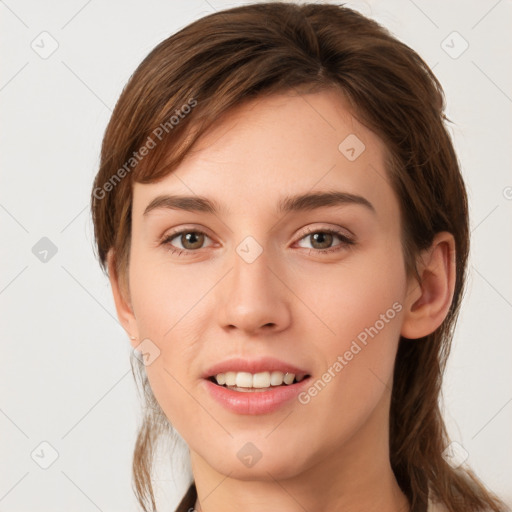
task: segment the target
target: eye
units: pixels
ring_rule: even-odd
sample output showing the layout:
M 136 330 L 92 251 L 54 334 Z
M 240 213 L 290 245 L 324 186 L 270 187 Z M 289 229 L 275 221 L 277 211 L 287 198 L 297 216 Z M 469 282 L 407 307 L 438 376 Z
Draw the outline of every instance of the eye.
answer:
M 332 229 L 319 229 L 309 228 L 305 236 L 302 237 L 299 242 L 309 237 L 312 242 L 313 248 L 309 250 L 309 253 L 320 254 L 330 253 L 340 251 L 350 246 L 355 245 L 355 241 L 347 236 L 343 232 Z M 210 239 L 204 231 L 188 229 L 171 233 L 163 238 L 160 245 L 167 245 L 170 252 L 179 256 L 191 254 L 202 248 L 206 237 Z M 171 242 L 177 238 L 182 247 L 177 247 Z M 331 245 L 337 237 L 341 242 L 333 246 Z
M 205 238 L 209 238 L 204 232 L 197 230 L 182 230 L 182 231 L 171 233 L 162 240 L 161 245 L 168 245 L 170 251 L 178 255 L 188 252 L 195 252 L 195 250 L 202 248 Z M 182 247 L 176 247 L 170 242 L 177 238 Z
M 321 254 L 336 252 L 344 249 L 355 244 L 355 241 L 340 231 L 331 229 L 319 229 L 309 228 L 306 235 L 300 239 L 300 241 L 310 238 L 313 248 L 314 249 L 309 251 L 310 253 Z M 342 242 L 334 246 L 330 246 L 337 237 Z

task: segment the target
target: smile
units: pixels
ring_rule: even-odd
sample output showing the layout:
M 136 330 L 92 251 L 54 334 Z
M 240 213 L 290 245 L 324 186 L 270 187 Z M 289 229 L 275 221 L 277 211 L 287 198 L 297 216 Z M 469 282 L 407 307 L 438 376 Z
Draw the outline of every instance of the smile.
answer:
M 256 373 L 227 371 L 226 373 L 220 373 L 210 378 L 212 382 L 232 390 L 244 392 L 257 391 L 264 391 L 276 387 L 284 385 L 291 385 L 300 382 L 309 375 L 305 374 L 296 374 L 288 372 L 284 373 L 280 371 L 265 371 Z

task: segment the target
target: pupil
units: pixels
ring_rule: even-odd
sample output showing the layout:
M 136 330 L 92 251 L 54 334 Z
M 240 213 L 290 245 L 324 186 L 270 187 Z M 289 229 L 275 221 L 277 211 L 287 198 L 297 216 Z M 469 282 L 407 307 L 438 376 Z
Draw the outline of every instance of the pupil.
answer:
M 187 244 L 192 244 L 192 246 L 194 246 L 194 244 L 197 244 L 197 240 L 199 239 L 198 234 L 192 232 L 190 233 L 186 233 L 184 236 L 185 240 Z M 201 245 L 200 242 L 199 245 Z M 194 248 L 196 248 L 195 247 L 191 247 Z
M 322 239 L 326 237 L 328 242 L 333 241 L 331 240 L 333 236 L 333 235 L 329 233 L 315 233 L 314 235 L 313 233 L 313 237 L 316 243 L 317 242 L 318 242 L 318 237 L 320 237 L 320 241 L 319 243 L 322 244 Z M 323 243 L 325 244 L 325 240 Z M 329 243 L 326 244 L 329 245 Z

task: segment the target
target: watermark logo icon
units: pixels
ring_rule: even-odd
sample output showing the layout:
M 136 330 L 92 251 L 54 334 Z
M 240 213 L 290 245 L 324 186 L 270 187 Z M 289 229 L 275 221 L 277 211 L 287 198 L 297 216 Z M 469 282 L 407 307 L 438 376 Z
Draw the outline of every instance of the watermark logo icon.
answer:
M 457 442 L 451 442 L 446 448 L 443 452 L 442 455 L 445 460 L 452 468 L 456 469 L 464 463 L 468 459 L 469 454 L 462 445 Z
M 134 349 L 134 355 L 146 366 L 151 365 L 160 355 L 160 350 L 157 345 L 148 338 L 143 339 Z
M 251 263 L 255 261 L 259 257 L 263 251 L 263 249 L 259 243 L 251 236 L 248 236 L 238 245 L 236 251 L 243 260 L 247 263 Z
M 364 152 L 365 148 L 365 144 L 354 134 L 350 134 L 339 144 L 338 149 L 349 161 L 354 161 Z
M 38 54 L 40 58 L 44 59 L 48 59 L 58 48 L 59 44 L 55 38 L 51 34 L 46 31 L 42 31 L 31 43 L 31 47 L 34 52 Z
M 248 442 L 237 452 L 237 456 L 242 463 L 249 468 L 253 467 L 262 457 L 262 453 L 252 442 Z
M 58 459 L 59 455 L 58 451 L 47 441 L 42 441 L 31 453 L 31 458 L 43 469 L 47 469 Z
M 469 44 L 465 38 L 457 31 L 452 31 L 441 43 L 441 48 L 453 59 L 457 59 L 469 48 Z
M 32 248 L 32 252 L 42 263 L 46 263 L 51 260 L 58 250 L 57 246 L 47 237 L 42 237 Z

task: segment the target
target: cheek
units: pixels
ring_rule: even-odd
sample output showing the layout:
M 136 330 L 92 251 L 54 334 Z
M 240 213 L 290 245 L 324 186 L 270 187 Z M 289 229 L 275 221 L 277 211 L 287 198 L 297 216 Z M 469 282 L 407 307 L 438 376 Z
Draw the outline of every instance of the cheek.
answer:
M 350 424 L 347 414 L 351 415 L 353 423 L 368 415 L 390 385 L 400 333 L 403 307 L 401 302 L 405 285 L 405 277 L 399 251 L 391 251 L 383 245 L 381 250 L 353 259 L 350 266 L 340 265 L 338 269 L 333 266 L 304 281 L 304 288 L 299 293 L 304 294 L 308 288 L 313 291 L 307 300 L 311 310 L 318 312 L 318 320 L 308 313 L 302 321 L 301 328 L 313 354 L 320 360 L 323 372 L 320 378 L 317 406 L 319 410 L 327 411 L 346 425 Z
M 131 261 L 130 272 L 130 287 L 132 291 L 133 306 L 138 326 L 143 336 L 160 341 L 165 344 L 167 340 L 179 338 L 178 342 L 182 345 L 181 337 L 177 337 L 176 333 L 184 330 L 184 326 L 193 322 L 197 323 L 197 316 L 201 308 L 201 303 L 216 281 L 215 276 L 203 273 L 199 276 L 192 271 L 185 265 L 170 264 L 163 256 L 148 258 L 134 250 Z
M 313 272 L 304 269 L 299 273 L 300 277 L 293 285 L 294 291 L 302 298 L 306 307 L 298 318 L 301 323 L 301 330 L 308 332 L 316 330 L 319 336 L 306 338 L 308 343 L 317 339 L 328 354 L 338 353 L 349 345 L 360 333 L 364 342 L 365 329 L 374 326 L 387 338 L 396 339 L 395 334 L 400 332 L 398 313 L 402 309 L 400 304 L 406 284 L 405 275 L 399 247 L 390 247 L 383 244 L 375 246 L 374 250 L 361 251 L 335 265 L 320 266 Z
M 208 326 L 208 320 L 205 316 L 205 306 L 208 300 L 208 292 L 215 284 L 215 276 L 202 276 L 194 281 L 192 274 L 177 266 L 171 267 L 165 262 L 157 262 L 145 263 L 145 258 L 134 252 L 131 258 L 130 275 L 130 287 L 132 294 L 132 302 L 140 337 L 150 339 L 154 350 L 158 354 L 145 369 L 154 395 L 166 415 L 176 428 L 180 430 L 180 419 L 199 413 L 194 409 L 195 403 L 190 394 L 192 380 L 197 378 L 197 357 L 203 330 Z

